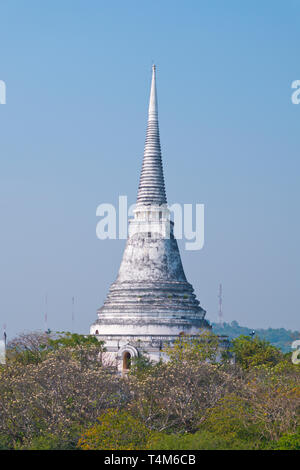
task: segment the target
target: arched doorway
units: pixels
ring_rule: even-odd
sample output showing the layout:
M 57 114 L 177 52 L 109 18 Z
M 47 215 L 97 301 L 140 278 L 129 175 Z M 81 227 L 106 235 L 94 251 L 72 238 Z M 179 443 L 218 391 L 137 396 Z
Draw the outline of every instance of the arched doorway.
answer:
M 118 371 L 125 376 L 126 376 L 129 370 L 131 369 L 132 365 L 133 359 L 138 357 L 139 354 L 137 348 L 132 345 L 127 343 L 122 346 L 119 350 L 117 360 L 118 358 Z
M 123 354 L 123 370 L 129 370 L 131 367 L 131 354 L 127 351 L 126 350 Z

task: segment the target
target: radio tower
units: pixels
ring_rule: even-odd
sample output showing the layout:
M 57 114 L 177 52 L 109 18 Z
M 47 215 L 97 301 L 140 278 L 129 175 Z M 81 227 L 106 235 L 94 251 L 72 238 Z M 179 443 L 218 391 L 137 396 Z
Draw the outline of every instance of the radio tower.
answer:
M 6 324 L 3 324 L 3 336 L 5 344 L 6 347 L 7 337 L 6 328 Z
M 223 314 L 222 301 L 223 303 L 222 294 L 222 285 L 220 282 L 219 289 L 219 293 L 218 297 L 219 301 L 219 314 L 218 312 L 219 320 L 219 324 L 222 328 L 223 326 Z
M 73 295 L 72 300 L 72 331 L 70 332 L 74 333 L 74 324 L 75 318 L 74 309 L 75 299 Z
M 45 298 L 45 312 L 44 316 L 45 328 L 45 333 L 47 333 L 48 329 L 48 296 L 46 293 Z

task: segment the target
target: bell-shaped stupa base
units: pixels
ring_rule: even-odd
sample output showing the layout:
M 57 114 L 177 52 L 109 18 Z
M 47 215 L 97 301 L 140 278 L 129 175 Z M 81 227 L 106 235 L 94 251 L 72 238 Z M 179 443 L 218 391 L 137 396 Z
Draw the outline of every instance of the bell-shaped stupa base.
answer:
M 208 323 L 204 320 L 205 312 L 200 306 L 193 291 L 193 287 L 187 281 L 183 269 L 176 239 L 172 238 L 165 239 L 140 233 L 128 239 L 117 280 L 113 283 L 103 307 L 98 310 L 98 319 L 91 327 L 91 334 L 112 335 L 110 334 L 161 335 L 196 334 L 200 328 L 208 327 Z
M 92 324 L 90 332 L 106 343 L 106 361 L 117 366 L 120 372 L 129 369 L 128 360 L 143 354 L 147 355 L 152 361 L 167 360 L 164 350 L 165 346 L 171 346 L 180 335 L 196 335 L 203 329 L 211 328 L 205 318 L 205 311 L 201 307 L 194 293 L 193 288 L 187 281 L 183 269 L 176 239 L 172 238 L 168 239 L 153 236 L 149 237 L 142 233 L 138 233 L 128 239 L 117 279 L 111 286 L 104 304 L 98 311 L 98 319 Z

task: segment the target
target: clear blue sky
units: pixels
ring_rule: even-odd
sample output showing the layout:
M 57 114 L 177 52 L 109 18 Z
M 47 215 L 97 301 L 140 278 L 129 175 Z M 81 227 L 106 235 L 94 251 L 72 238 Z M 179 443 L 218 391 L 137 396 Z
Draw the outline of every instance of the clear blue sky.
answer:
M 48 297 L 48 321 L 51 329 L 71 329 L 71 297 L 75 296 L 76 331 L 86 332 L 118 271 L 125 241 L 101 241 L 96 238 L 96 206 L 102 202 L 116 203 L 119 195 L 127 194 L 131 203 L 135 202 L 144 144 L 151 64 L 154 59 L 158 66 L 158 91 L 160 126 L 168 202 L 204 203 L 206 208 L 205 247 L 199 252 L 186 252 L 180 244 L 185 271 L 211 321 L 217 320 L 218 284 L 223 282 L 225 322 L 235 320 L 250 327 L 273 327 L 300 328 L 299 217 L 299 147 L 300 107 L 291 103 L 291 82 L 300 78 L 299 46 L 300 42 L 300 4 L 299 0 L 275 1 L 167 0 L 159 1 L 7 0 L 0 5 L 0 79 L 7 83 L 7 105 L 0 105 L 0 327 L 6 322 L 9 336 L 21 331 L 44 328 L 45 293 Z

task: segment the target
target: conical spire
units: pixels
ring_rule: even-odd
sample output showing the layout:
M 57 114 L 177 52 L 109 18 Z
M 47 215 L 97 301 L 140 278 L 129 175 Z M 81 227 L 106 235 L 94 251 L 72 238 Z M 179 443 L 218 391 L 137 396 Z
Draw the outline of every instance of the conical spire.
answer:
M 156 82 L 156 66 L 152 65 L 152 79 L 149 105 L 147 130 L 143 162 L 137 200 L 137 204 L 148 205 L 159 205 L 167 203 L 166 197 L 162 164 L 159 132 L 157 103 Z

